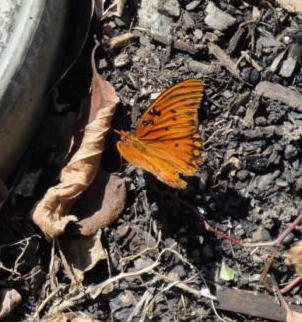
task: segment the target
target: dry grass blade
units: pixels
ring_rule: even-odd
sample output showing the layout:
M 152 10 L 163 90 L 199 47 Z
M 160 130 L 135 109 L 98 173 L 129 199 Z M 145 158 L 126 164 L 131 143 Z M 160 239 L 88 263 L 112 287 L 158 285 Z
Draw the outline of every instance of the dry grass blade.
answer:
M 92 182 L 98 170 L 101 157 L 104 147 L 105 137 L 111 126 L 111 120 L 115 110 L 116 106 L 119 101 L 114 89 L 110 83 L 104 80 L 94 70 L 91 88 L 91 105 L 89 122 L 84 129 L 84 134 L 79 149 L 72 157 L 66 166 L 61 170 L 60 181 L 58 185 L 49 189 L 42 200 L 36 206 L 33 212 L 32 217 L 33 221 L 37 224 L 44 233 L 47 239 L 49 240 L 62 234 L 67 224 L 72 221 L 76 221 L 77 217 L 68 214 L 68 211 L 75 200 Z

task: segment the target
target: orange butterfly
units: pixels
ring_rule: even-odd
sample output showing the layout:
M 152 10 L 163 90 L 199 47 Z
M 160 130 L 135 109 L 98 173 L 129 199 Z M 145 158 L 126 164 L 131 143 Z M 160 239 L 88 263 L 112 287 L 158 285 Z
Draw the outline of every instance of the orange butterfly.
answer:
M 189 79 L 178 83 L 165 91 L 150 105 L 141 117 L 134 132 L 119 131 L 121 138 L 117 143 L 117 147 L 120 153 L 126 160 L 134 165 L 152 173 L 161 181 L 173 187 L 185 189 L 188 183 L 181 179 L 179 174 L 190 176 L 197 172 L 201 161 L 200 148 L 202 145 L 198 129 L 198 110 L 203 94 L 204 87 L 202 82 L 197 79 Z

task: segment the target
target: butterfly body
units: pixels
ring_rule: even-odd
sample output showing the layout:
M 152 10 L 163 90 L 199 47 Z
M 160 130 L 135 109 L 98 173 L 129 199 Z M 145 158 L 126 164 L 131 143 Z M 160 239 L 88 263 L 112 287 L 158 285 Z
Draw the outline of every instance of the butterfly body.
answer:
M 117 147 L 120 153 L 126 160 L 134 165 L 154 174 L 159 180 L 173 187 L 184 189 L 187 185 L 187 182 L 180 178 L 180 174 L 190 176 L 197 172 L 201 162 L 200 149 L 201 145 L 200 136 L 198 132 L 198 110 L 203 94 L 203 84 L 197 79 L 189 79 L 173 86 L 161 94 L 149 107 L 141 117 L 134 132 L 120 131 L 121 138 L 117 143 Z

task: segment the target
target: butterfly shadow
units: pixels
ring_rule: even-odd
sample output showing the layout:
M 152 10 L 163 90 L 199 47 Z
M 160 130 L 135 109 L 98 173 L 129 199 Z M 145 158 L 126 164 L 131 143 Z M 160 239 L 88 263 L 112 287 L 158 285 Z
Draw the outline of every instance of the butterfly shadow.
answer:
M 204 218 L 214 228 L 227 233 L 230 231 L 230 225 L 239 221 L 247 216 L 250 206 L 249 199 L 241 196 L 233 189 L 227 189 L 224 191 L 218 191 L 210 190 L 200 191 L 197 184 L 194 186 L 198 178 L 192 178 L 187 189 L 183 191 L 177 190 L 172 190 L 163 185 L 157 185 L 149 191 L 150 200 L 156 198 L 157 202 L 157 206 L 156 217 L 163 235 L 163 240 L 169 240 L 172 238 L 184 248 L 190 262 L 194 264 L 200 271 L 202 275 L 209 283 L 214 285 L 216 271 L 214 268 L 218 262 L 220 264 L 223 258 L 228 258 L 229 256 L 223 249 L 224 240 L 210 232 L 206 231 L 204 223 Z

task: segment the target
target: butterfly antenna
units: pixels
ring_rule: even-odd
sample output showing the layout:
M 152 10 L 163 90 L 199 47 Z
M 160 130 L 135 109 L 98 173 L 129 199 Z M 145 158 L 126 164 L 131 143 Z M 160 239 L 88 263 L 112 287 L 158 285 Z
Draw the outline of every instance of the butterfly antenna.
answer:
M 115 129 L 113 131 L 117 133 L 121 136 L 121 132 Z

